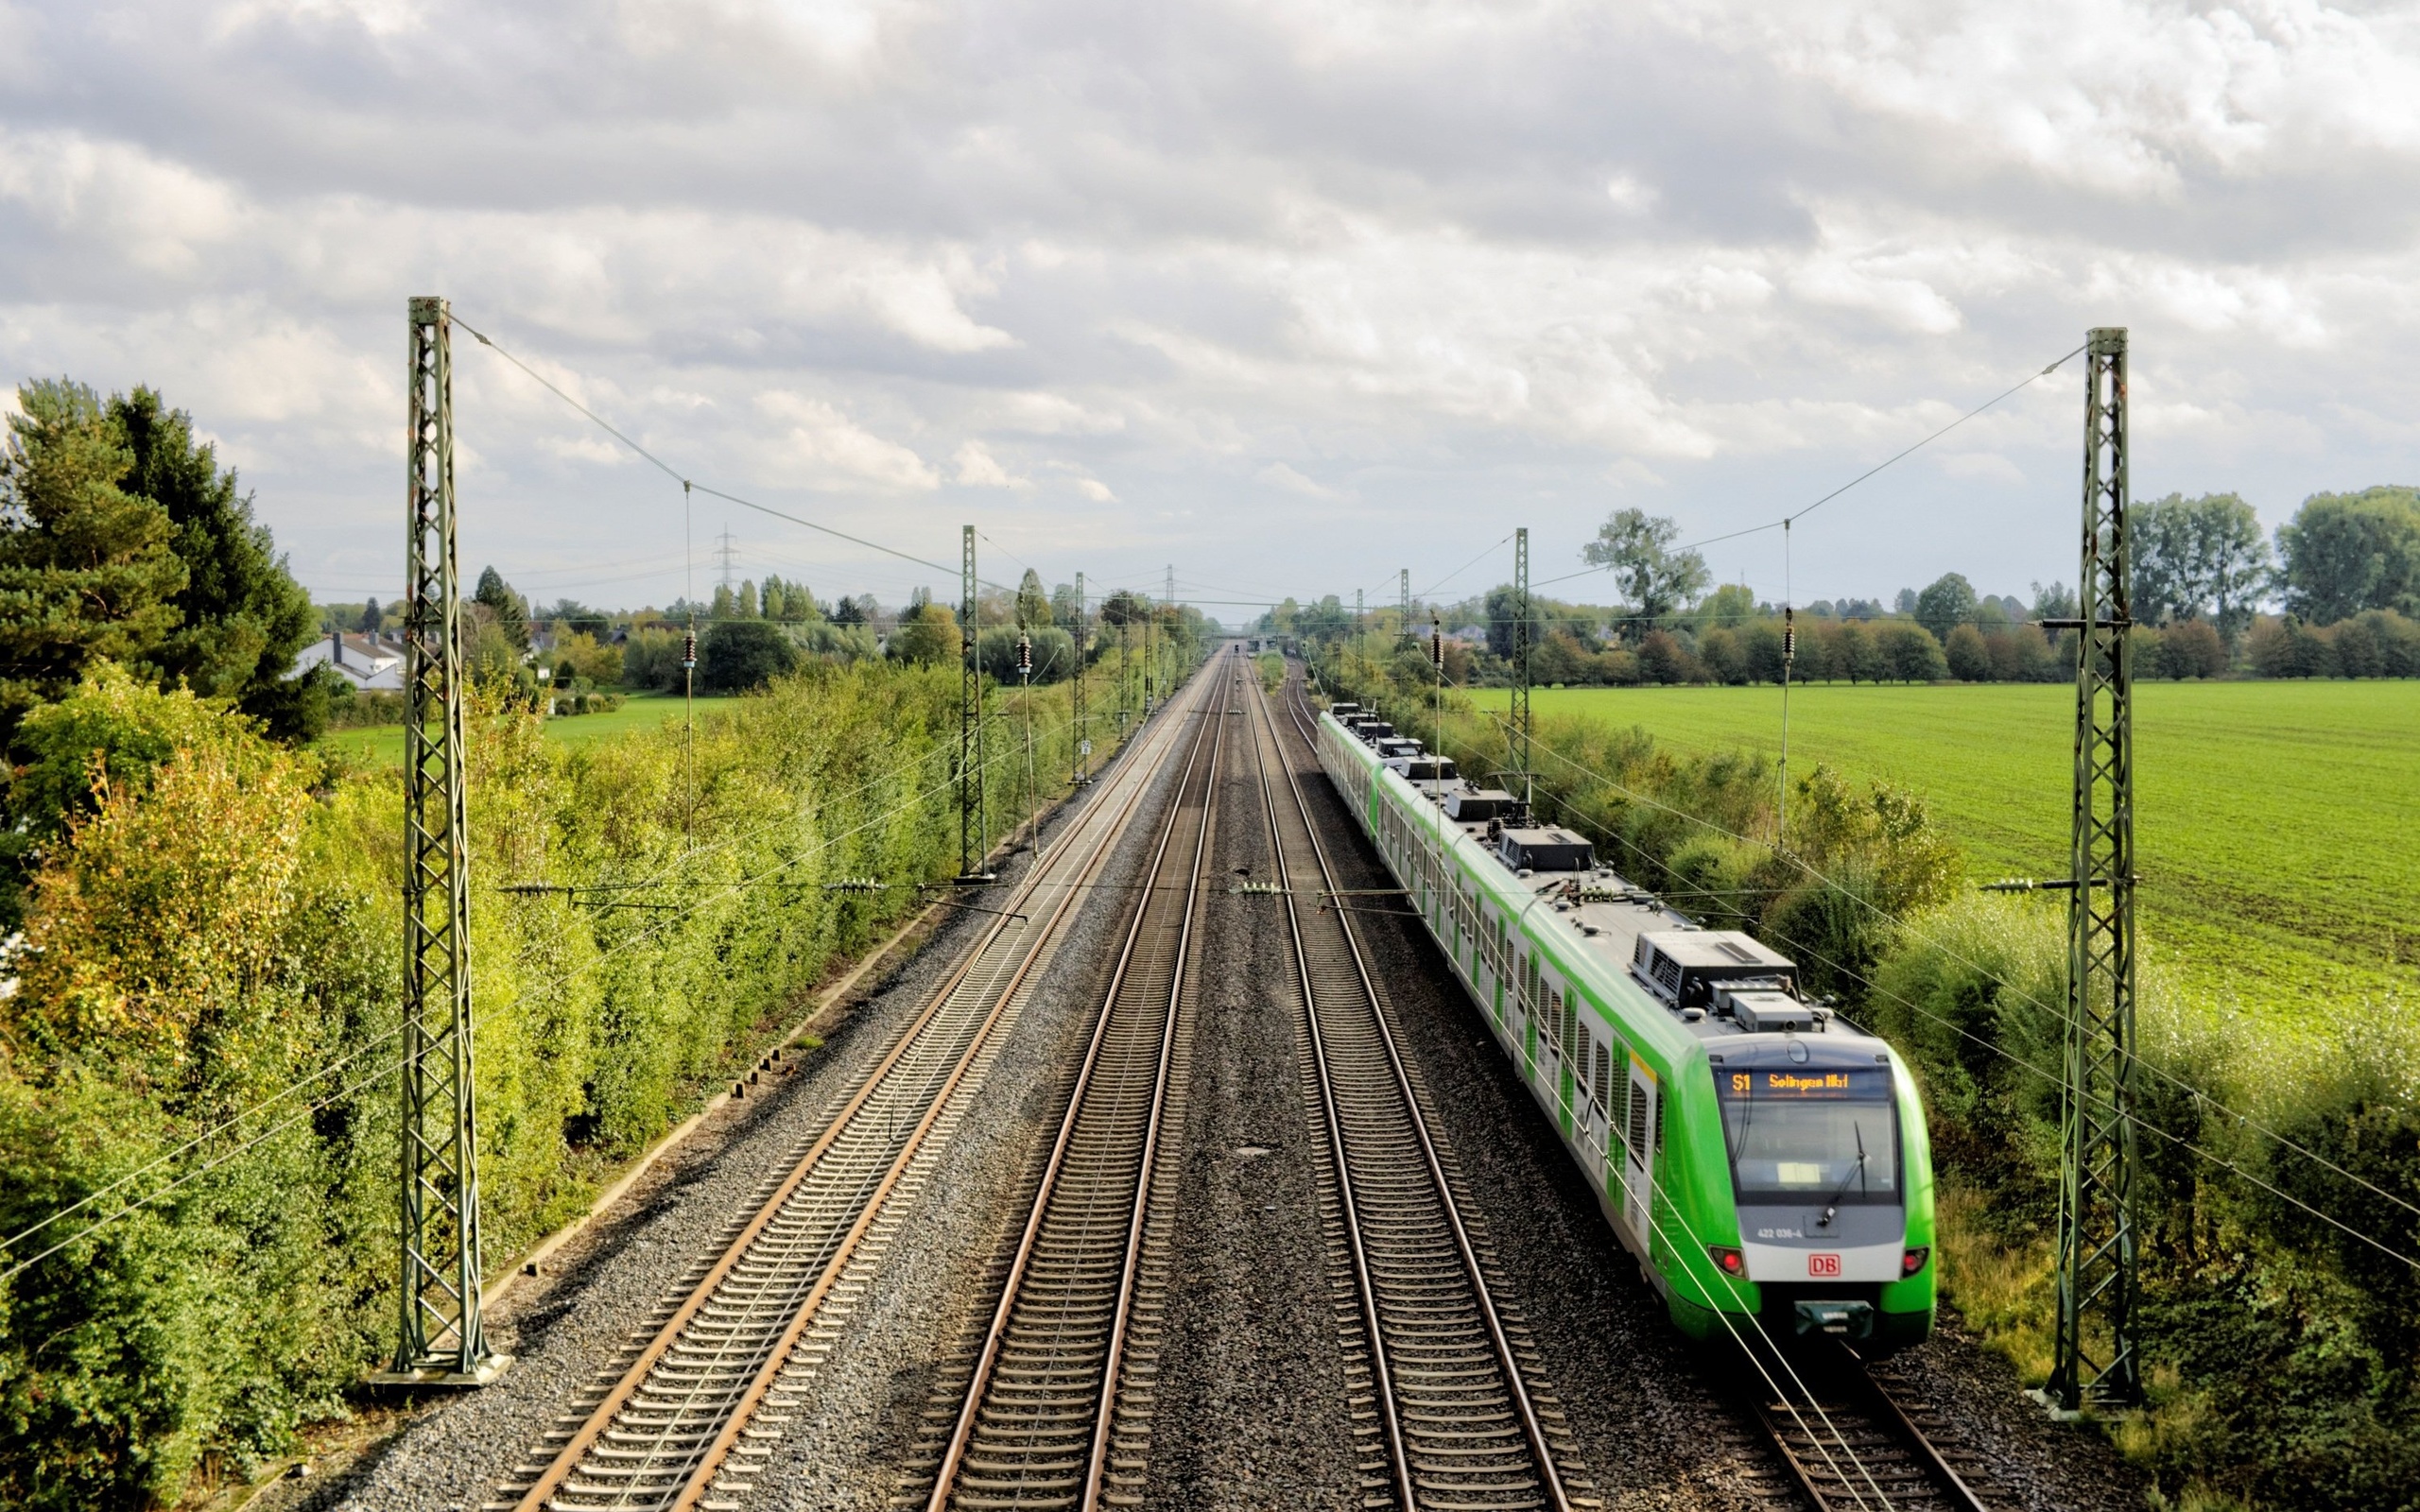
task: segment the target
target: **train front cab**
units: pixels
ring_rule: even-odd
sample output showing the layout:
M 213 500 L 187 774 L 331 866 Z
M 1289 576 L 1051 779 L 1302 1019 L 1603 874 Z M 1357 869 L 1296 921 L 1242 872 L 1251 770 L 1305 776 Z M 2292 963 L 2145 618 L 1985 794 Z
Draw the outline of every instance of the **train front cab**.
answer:
M 1706 1057 L 1684 1080 L 1682 1123 L 1691 1128 L 1693 1180 L 1668 1194 L 1675 1204 L 1697 1208 L 1695 1244 L 1664 1246 L 1684 1253 L 1684 1264 L 1656 1266 L 1675 1325 L 1696 1339 L 1763 1333 L 1777 1343 L 1825 1335 L 1846 1339 L 1870 1355 L 1887 1354 L 1930 1336 L 1937 1296 L 1934 1195 L 1925 1122 L 1912 1079 L 1879 1040 L 1851 1032 L 1833 1035 L 1754 1035 L 1705 1042 Z

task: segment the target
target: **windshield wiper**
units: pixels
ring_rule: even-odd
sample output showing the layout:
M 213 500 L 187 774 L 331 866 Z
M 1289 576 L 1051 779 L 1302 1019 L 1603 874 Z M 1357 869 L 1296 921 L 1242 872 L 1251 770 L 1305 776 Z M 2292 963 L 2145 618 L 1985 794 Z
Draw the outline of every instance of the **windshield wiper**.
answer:
M 1862 1195 L 1865 1190 L 1862 1180 L 1868 1158 L 1862 1144 L 1861 1125 L 1852 1120 L 1858 1151 L 1857 1160 L 1828 1201 L 1822 1216 L 1818 1221 L 1818 1227 L 1827 1228 L 1836 1216 L 1838 1204 L 1851 1180 L 1858 1180 Z

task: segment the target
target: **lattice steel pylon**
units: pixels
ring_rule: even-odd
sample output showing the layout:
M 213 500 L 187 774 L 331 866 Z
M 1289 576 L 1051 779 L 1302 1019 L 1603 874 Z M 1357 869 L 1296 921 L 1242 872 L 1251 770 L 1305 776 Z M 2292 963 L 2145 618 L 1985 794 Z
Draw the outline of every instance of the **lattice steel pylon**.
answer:
M 2061 1197 L 2057 1234 L 2058 1323 L 2053 1373 L 2045 1394 L 2059 1410 L 2134 1405 L 2142 1399 L 2135 1321 L 2136 1242 L 2134 1212 L 2138 1163 L 2132 1098 L 2135 1054 L 2135 926 L 2128 513 L 2127 335 L 2125 328 L 2096 328 L 2089 332 L 2073 787 Z
M 1524 778 L 1522 799 L 1526 808 L 1532 800 L 1534 784 L 1531 779 L 1530 648 L 1530 627 L 1529 530 L 1520 526 L 1515 533 L 1512 645 L 1513 679 L 1510 711 L 1515 771 Z
M 1075 576 L 1076 623 L 1074 627 L 1075 656 L 1074 679 L 1071 688 L 1071 713 L 1073 729 L 1071 786 L 1082 786 L 1090 781 L 1086 768 L 1090 750 L 1087 689 L 1088 618 L 1085 601 L 1085 576 L 1080 570 Z
M 441 298 L 417 297 L 408 302 L 407 567 L 406 622 L 405 914 L 400 1201 L 400 1332 L 390 1370 L 374 1379 L 389 1383 L 456 1385 L 485 1383 L 510 1362 L 490 1352 L 483 1332 L 472 998 L 468 945 L 468 850 L 463 768 L 462 664 L 458 638 L 458 589 L 450 372 L 450 314 Z
M 985 734 L 982 718 L 982 695 L 977 624 L 978 588 L 975 526 L 968 524 L 962 528 L 961 624 L 962 662 L 959 787 L 961 837 L 960 883 L 977 883 L 994 880 L 981 867 L 988 854 L 988 820 L 985 787 Z

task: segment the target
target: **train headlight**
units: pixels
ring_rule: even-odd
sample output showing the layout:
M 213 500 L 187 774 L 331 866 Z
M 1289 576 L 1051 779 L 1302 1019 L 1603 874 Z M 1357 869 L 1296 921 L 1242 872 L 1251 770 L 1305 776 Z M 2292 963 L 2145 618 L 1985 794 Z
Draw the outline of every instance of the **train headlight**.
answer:
M 1707 1246 L 1708 1253 L 1719 1269 L 1726 1276 L 1736 1278 L 1744 1278 L 1745 1270 L 1743 1252 L 1737 1247 L 1716 1246 Z
M 1927 1263 L 1930 1251 L 1928 1246 L 1907 1248 L 1903 1253 L 1901 1264 L 1902 1279 L 1911 1278 L 1920 1272 Z

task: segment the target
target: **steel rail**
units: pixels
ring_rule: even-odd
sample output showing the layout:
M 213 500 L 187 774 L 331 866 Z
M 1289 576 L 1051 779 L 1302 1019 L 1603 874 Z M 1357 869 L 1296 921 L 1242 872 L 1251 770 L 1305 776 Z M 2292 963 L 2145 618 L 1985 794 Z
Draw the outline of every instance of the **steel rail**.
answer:
M 1829 1372 L 1800 1383 L 1815 1400 L 1815 1384 L 1849 1382 L 1850 1390 L 1823 1392 L 1815 1411 L 1860 1475 L 1854 1479 L 1830 1457 L 1829 1451 L 1797 1411 L 1760 1393 L 1748 1393 L 1751 1417 L 1800 1490 L 1819 1511 L 1904 1512 L 1991 1512 L 1986 1503 L 1855 1350 L 1842 1344 Z M 1298 733 L 1309 745 L 1312 735 L 1299 702 L 1288 700 L 1288 710 Z M 1742 1340 L 1742 1351 L 1761 1346 Z M 1777 1379 L 1767 1369 L 1762 1379 Z
M 815 1316 L 972 1066 L 981 1058 L 1018 991 L 1055 942 L 1060 927 L 1107 859 L 1149 786 L 1150 764 L 1128 763 L 1120 775 L 1126 790 L 1115 802 L 1088 807 L 1077 830 L 1093 837 L 1090 850 L 1054 850 L 1050 862 L 1073 854 L 1074 864 L 1054 866 L 1038 859 L 1008 910 L 983 933 L 809 1145 L 600 1399 L 531 1480 L 512 1479 L 522 1492 L 510 1505 L 522 1512 L 548 1507 L 686 1335 L 711 1308 L 827 1157 L 926 1039 L 926 1034 L 1009 933 L 1016 932 L 1014 965 L 1005 980 L 982 994 L 981 1018 L 934 1086 L 910 1091 L 924 1111 L 887 1166 L 844 1195 L 856 1218 L 825 1256 L 810 1285 L 777 1296 L 788 1322 L 722 1414 L 719 1429 L 704 1449 L 673 1452 L 660 1470 L 650 1452 L 636 1470 L 616 1467 L 625 1483 L 605 1505 L 691 1509 L 701 1499 Z M 1039 925 L 1011 917 L 1048 886 L 1060 895 Z M 639 1473 L 675 1475 L 676 1485 L 641 1489 L 633 1482 Z M 660 1444 L 699 1435 L 674 1421 L 659 1437 Z M 700 1388 L 694 1388 L 676 1411 L 692 1407 Z M 728 1338 L 707 1364 L 731 1352 Z M 1153 745 L 1164 745 L 1174 736 L 1154 734 Z M 1007 961 L 990 961 L 995 973 Z
M 1572 1503 L 1564 1475 L 1459 1207 L 1353 924 L 1339 913 L 1337 930 L 1348 953 L 1410 1132 L 1415 1136 L 1425 1168 L 1494 1353 L 1495 1365 L 1535 1466 L 1540 1490 L 1557 1512 L 1571 1512 Z M 1342 1120 L 1318 1020 L 1299 917 L 1288 882 L 1287 907 L 1318 1057 L 1325 1116 L 1333 1132 L 1340 1189 L 1353 1179 L 1347 1148 L 1342 1142 Z M 1266 696 L 1255 701 L 1272 745 L 1278 745 L 1288 793 L 1318 870 L 1320 885 L 1332 893 L 1340 886 L 1292 762 L 1287 761 Z M 1272 846 L 1284 867 L 1274 802 L 1264 774 L 1264 797 L 1268 807 Z M 1288 713 L 1306 752 L 1316 765 L 1316 748 L 1300 714 L 1289 701 Z M 1406 1512 L 1415 1512 L 1408 1466 L 1398 1471 L 1398 1493 Z M 1370 1321 L 1374 1363 L 1387 1342 L 1374 1310 Z M 1289 673 L 1287 688 L 1300 694 Z M 1404 1453 L 1399 1435 L 1395 1452 Z
M 1259 739 L 1254 738 L 1255 757 L 1271 854 L 1282 888 L 1297 975 L 1302 988 L 1312 1051 L 1311 1060 L 1321 1091 L 1321 1111 L 1338 1168 L 1338 1192 L 1369 1349 L 1373 1378 L 1399 1507 L 1408 1511 L 1417 1506 L 1414 1485 L 1374 1282 L 1354 1184 L 1350 1178 L 1342 1126 L 1317 1008 L 1312 1000 L 1311 971 L 1279 833 L 1274 798 Z
M 1782 1411 L 1760 1393 L 1750 1398 L 1754 1417 L 1799 1486 L 1818 1512 L 1846 1512 L 1850 1508 L 1871 1508 L 1876 1501 L 1889 1512 L 1987 1512 L 1989 1506 L 1852 1347 L 1838 1345 L 1820 1382 L 1836 1389 L 1824 1392 L 1820 1408 L 1844 1449 L 1851 1451 L 1867 1482 L 1862 1488 L 1819 1456 L 1806 1430 L 1786 1419 Z
M 1203 780 L 1198 827 L 1171 959 L 1141 1158 L 1137 1160 L 1117 1285 L 1107 1305 L 1112 1328 L 1098 1368 L 1098 1392 L 1073 1501 L 1087 1512 L 1098 1504 L 1111 1424 L 1115 1417 L 1125 1333 L 1175 1041 L 1179 1007 L 1186 983 L 1184 971 L 1208 845 L 1225 724 L 1221 716 L 1199 728 L 1152 857 L 1061 1123 L 926 1498 L 927 1512 L 942 1512 L 949 1505 L 975 1444 L 982 1411 L 1009 1346 L 1012 1326 L 1042 1240 L 1098 1082 L 1122 992 L 1136 970 L 1138 943 L 1165 890 L 1159 881 L 1189 803 L 1187 796 L 1198 769 Z M 1210 747 L 1208 764 L 1200 762 L 1204 744 Z

